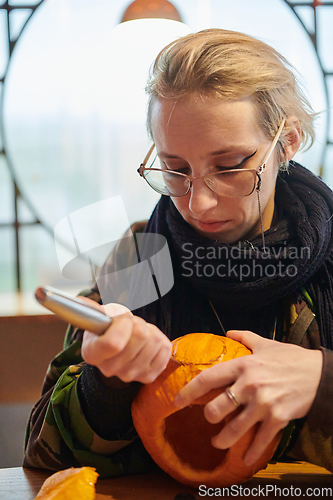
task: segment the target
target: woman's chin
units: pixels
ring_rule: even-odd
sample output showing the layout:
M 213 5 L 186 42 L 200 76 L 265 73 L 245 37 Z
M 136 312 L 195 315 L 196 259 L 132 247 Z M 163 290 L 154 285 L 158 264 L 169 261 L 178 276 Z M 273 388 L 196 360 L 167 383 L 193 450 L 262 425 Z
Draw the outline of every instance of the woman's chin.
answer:
M 227 244 L 232 244 L 240 240 L 242 232 L 235 229 L 225 230 L 224 228 L 219 230 L 214 231 L 204 230 L 196 226 L 194 228 L 198 234 L 206 238 L 217 241 Z

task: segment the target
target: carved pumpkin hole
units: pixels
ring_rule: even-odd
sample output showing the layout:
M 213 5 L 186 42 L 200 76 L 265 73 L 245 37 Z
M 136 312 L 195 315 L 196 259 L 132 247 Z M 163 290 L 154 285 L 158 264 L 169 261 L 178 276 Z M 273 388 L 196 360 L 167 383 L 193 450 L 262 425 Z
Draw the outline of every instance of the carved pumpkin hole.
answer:
M 170 444 L 180 461 L 190 465 L 192 469 L 211 471 L 220 466 L 226 457 L 228 450 L 221 450 L 214 448 L 211 444 L 211 438 L 220 432 L 224 425 L 224 421 L 217 424 L 210 424 L 205 418 L 203 412 L 203 405 L 194 405 L 185 408 L 174 413 L 165 419 L 165 425 L 164 436 L 166 441 Z

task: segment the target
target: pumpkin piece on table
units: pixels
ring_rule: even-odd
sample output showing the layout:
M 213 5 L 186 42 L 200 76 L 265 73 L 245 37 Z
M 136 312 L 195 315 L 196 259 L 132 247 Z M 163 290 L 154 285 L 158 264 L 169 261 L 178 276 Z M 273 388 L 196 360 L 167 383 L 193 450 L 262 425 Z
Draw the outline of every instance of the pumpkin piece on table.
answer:
M 214 448 L 211 443 L 211 438 L 220 432 L 225 425 L 241 408 L 237 408 L 221 422 L 217 424 L 210 424 L 205 418 L 203 413 L 204 405 L 222 392 L 224 388 L 214 389 L 208 394 L 198 399 L 191 405 L 180 410 L 173 404 L 174 397 L 185 385 L 202 371 L 218 363 L 253 353 L 242 344 L 229 338 L 205 333 L 192 333 L 174 340 L 172 356 L 182 364 L 177 368 L 171 363 L 155 381 L 142 387 L 132 404 L 132 414 L 134 425 L 147 451 L 159 467 L 181 483 L 196 487 L 202 484 L 214 487 L 224 487 L 245 482 L 261 469 L 265 468 L 275 452 L 281 436 L 280 434 L 269 444 L 260 459 L 251 466 L 245 466 L 242 459 L 254 439 L 259 423 L 251 429 L 231 447 L 225 450 Z
M 85 500 L 95 500 L 96 496 L 95 491 L 95 484 L 99 475 L 93 467 L 83 467 L 81 468 L 69 468 L 55 473 L 45 480 L 40 490 L 34 500 L 72 500 L 76 499 Z

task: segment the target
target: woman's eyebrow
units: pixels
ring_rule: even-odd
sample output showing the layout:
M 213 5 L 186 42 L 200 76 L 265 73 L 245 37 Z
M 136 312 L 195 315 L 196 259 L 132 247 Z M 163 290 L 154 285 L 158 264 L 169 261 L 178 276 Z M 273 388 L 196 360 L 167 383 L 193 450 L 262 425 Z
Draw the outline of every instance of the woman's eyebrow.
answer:
M 176 155 L 166 153 L 166 152 L 161 151 L 158 155 L 160 158 L 169 159 L 176 159 L 180 160 L 183 158 Z M 233 152 L 233 150 L 220 150 L 222 151 L 217 151 L 209 154 L 209 156 L 217 156 Z M 252 157 L 256 154 L 257 150 L 254 151 L 254 152 L 243 159 L 242 162 L 246 161 Z
M 233 153 L 237 150 L 241 151 L 243 149 L 244 152 L 246 149 L 249 150 L 249 147 L 247 146 L 243 148 L 236 147 L 238 148 L 233 148 L 226 150 L 221 150 L 210 153 L 209 156 L 217 156 L 226 154 Z M 250 155 L 243 159 L 248 159 L 252 157 L 257 151 L 256 149 L 255 152 L 250 154 Z M 252 148 L 251 149 L 252 151 Z
M 182 159 L 182 158 L 176 155 L 169 154 L 165 152 L 162 151 L 158 153 L 158 155 L 161 159 L 161 157 L 168 159 Z

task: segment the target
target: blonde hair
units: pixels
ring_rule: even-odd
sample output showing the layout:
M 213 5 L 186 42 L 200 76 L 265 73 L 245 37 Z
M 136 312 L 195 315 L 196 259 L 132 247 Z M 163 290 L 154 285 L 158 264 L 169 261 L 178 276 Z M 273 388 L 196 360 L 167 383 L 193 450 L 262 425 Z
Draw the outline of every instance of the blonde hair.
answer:
M 314 139 L 313 123 L 315 114 L 294 75 L 294 69 L 286 59 L 273 48 L 260 40 L 238 32 L 219 29 L 209 29 L 184 36 L 166 46 L 158 55 L 152 68 L 146 89 L 149 96 L 147 120 L 148 133 L 152 136 L 151 112 L 154 101 L 164 99 L 179 100 L 195 93 L 204 96 L 222 97 L 230 100 L 251 97 L 257 108 L 259 123 L 269 138 L 273 138 L 283 118 L 295 115 L 300 123 L 302 134 L 302 148 L 310 141 L 310 148 Z M 289 129 L 286 125 L 281 136 L 280 154 L 283 153 L 284 138 Z

